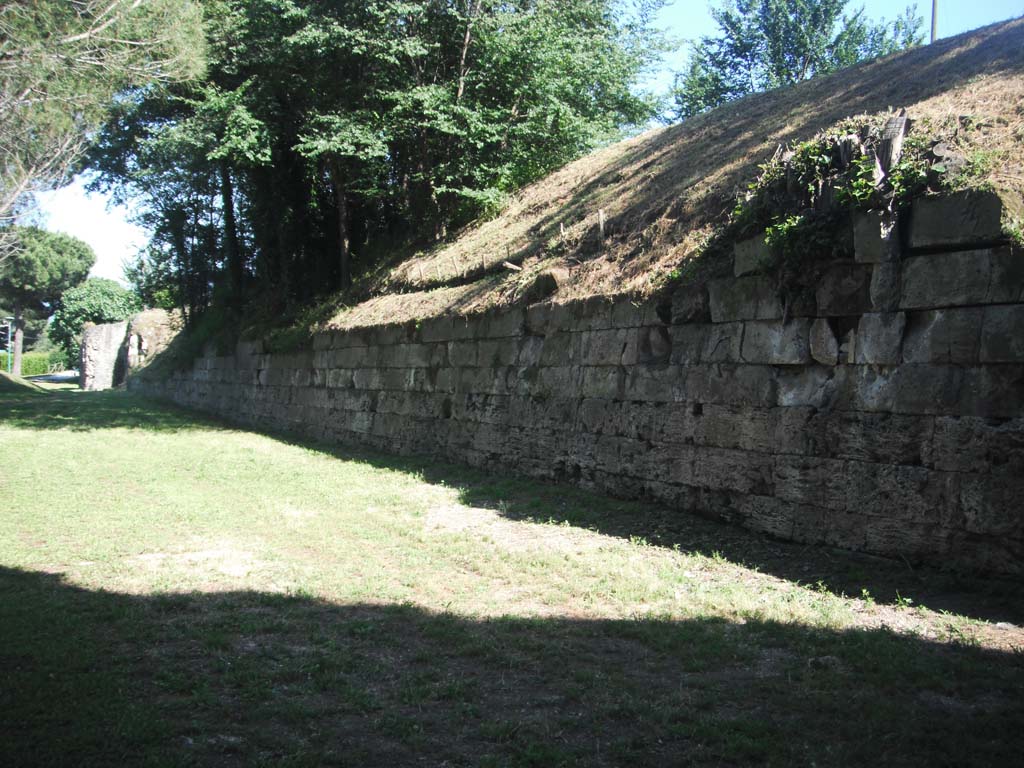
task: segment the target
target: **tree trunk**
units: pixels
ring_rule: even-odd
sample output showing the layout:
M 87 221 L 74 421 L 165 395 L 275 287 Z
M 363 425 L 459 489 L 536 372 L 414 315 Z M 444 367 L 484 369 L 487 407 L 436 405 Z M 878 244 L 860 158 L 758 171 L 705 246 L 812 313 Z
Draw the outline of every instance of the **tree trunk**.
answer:
M 13 336 L 10 346 L 12 353 L 12 372 L 14 376 L 21 376 L 24 329 L 23 312 L 20 303 L 15 303 L 13 309 L 13 318 L 12 330 Z
M 236 216 L 233 195 L 233 186 L 229 169 L 226 162 L 222 162 L 220 166 L 222 204 L 224 219 L 224 250 L 229 274 L 231 303 L 237 308 L 241 306 L 244 275 L 244 267 L 238 241 Z
M 338 247 L 340 274 L 340 283 L 342 290 L 351 287 L 351 265 L 349 213 L 345 190 L 340 167 L 336 164 L 332 164 L 330 169 L 332 183 L 334 187 L 337 211 L 338 225 Z
M 456 103 L 460 102 L 464 94 L 465 84 L 466 77 L 468 73 L 466 66 L 469 48 L 472 41 L 472 28 L 475 15 L 479 12 L 480 0 L 474 4 L 471 0 L 467 9 L 467 21 L 465 34 L 460 56 L 458 88 L 456 98 Z

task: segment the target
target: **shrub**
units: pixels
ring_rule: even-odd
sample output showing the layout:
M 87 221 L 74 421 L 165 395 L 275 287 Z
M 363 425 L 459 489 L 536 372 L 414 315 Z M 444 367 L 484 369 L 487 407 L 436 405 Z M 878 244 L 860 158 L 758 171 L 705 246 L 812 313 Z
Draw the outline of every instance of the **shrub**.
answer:
M 50 331 L 51 338 L 66 351 L 66 360 L 78 361 L 82 329 L 86 322 L 103 323 L 124 320 L 140 310 L 137 297 L 112 280 L 100 278 L 90 278 L 80 285 L 65 292 L 54 315 Z
M 50 357 L 49 353 L 41 352 L 25 352 L 22 356 L 22 366 L 21 375 L 24 377 L 39 375 L 43 375 L 49 372 Z M 7 356 L 9 352 L 0 352 L 0 365 L 3 371 L 7 371 L 9 366 Z

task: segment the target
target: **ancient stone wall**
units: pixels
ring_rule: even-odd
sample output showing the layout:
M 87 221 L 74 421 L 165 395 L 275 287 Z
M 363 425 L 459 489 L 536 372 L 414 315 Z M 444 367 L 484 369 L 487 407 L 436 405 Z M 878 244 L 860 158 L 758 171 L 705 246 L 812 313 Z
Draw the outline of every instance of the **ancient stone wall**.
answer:
M 910 219 L 899 223 L 881 213 L 864 216 L 855 224 L 856 257 L 827 264 L 810 298 L 784 301 L 771 255 L 758 238 L 736 247 L 735 276 L 677 289 L 669 300 L 644 304 L 598 298 L 570 304 L 543 303 L 471 317 L 443 317 L 407 325 L 389 325 L 318 335 L 309 352 L 267 355 L 261 342 L 240 343 L 230 356 L 206 355 L 169 378 L 139 377 L 132 386 L 251 425 L 402 454 L 423 454 L 561 481 L 718 517 L 784 538 L 986 571 L 1020 573 L 1024 566 L 1024 253 L 1004 243 L 998 197 L 955 196 L 918 202 Z

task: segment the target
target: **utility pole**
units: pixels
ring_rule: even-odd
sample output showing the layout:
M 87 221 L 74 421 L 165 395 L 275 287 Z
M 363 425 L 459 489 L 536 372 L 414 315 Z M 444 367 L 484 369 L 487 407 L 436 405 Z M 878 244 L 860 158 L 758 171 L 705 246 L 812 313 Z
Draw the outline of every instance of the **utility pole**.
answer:
M 938 0 L 932 0 L 931 36 L 930 42 L 934 43 L 937 36 L 937 12 Z

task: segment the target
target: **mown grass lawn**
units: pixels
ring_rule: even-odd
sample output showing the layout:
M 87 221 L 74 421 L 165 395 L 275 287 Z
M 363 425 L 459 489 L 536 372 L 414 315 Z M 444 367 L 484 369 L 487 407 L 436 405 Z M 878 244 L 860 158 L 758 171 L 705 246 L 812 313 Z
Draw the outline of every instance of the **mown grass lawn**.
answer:
M 26 392 L 0 392 L 0 464 L 3 468 L 0 558 L 0 764 L 16 766 L 154 765 L 429 765 L 1016 765 L 1024 748 L 1024 606 L 1019 583 L 969 580 L 899 564 L 776 542 L 657 508 L 424 461 L 358 453 L 243 431 L 122 393 Z

